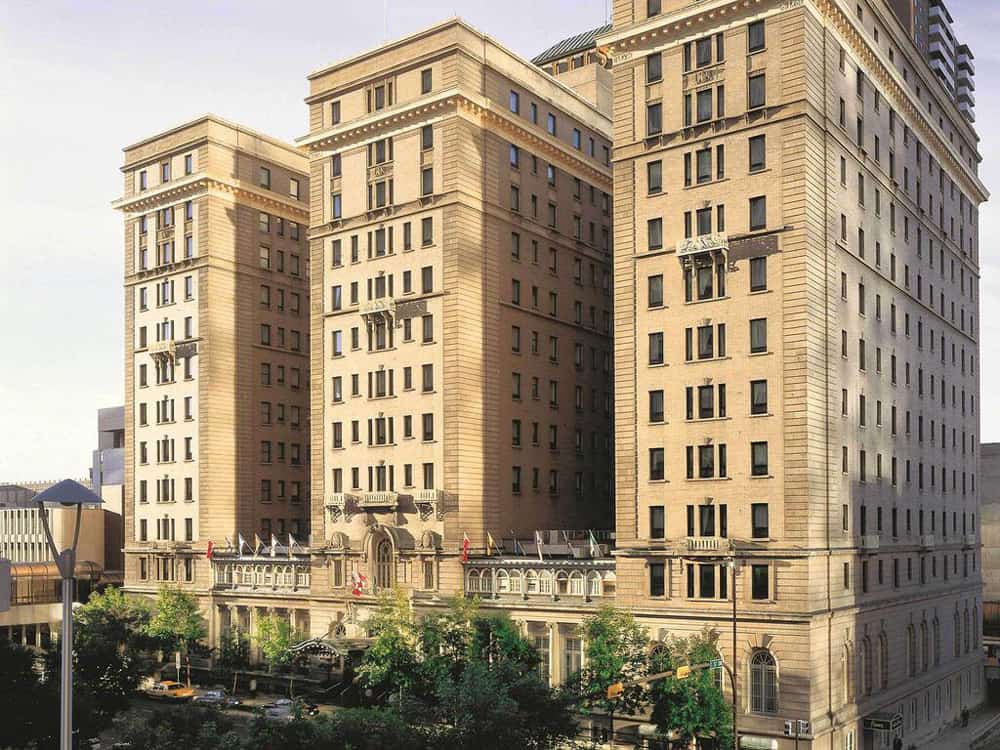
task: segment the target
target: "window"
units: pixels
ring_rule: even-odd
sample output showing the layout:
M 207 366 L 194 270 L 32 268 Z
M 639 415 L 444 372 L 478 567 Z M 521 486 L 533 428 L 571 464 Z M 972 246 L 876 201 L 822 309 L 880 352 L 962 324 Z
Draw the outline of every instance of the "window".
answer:
M 648 276 L 648 308 L 661 307 L 663 304 L 663 278 L 662 274 Z
M 332 196 L 332 217 L 339 220 L 342 216 L 342 199 L 340 193 L 334 193 Z
M 751 580 L 751 598 L 754 600 L 767 600 L 770 598 L 769 585 L 769 566 L 765 564 L 754 564 L 750 566 Z
M 761 649 L 754 652 L 750 660 L 750 709 L 751 713 L 768 714 L 777 714 L 777 670 L 774 658 L 769 651 Z
M 769 469 L 768 462 L 768 443 L 765 441 L 751 442 L 751 476 L 768 476 Z
M 754 539 L 765 539 L 769 537 L 769 507 L 767 503 L 751 503 L 751 537 Z
M 648 241 L 649 249 L 654 250 L 662 248 L 663 239 L 662 226 L 662 218 L 648 219 L 647 225 Z
M 657 597 L 661 597 L 665 595 L 665 563 L 661 562 L 649 562 L 649 569 L 650 579 L 649 577 L 650 596 Z
M 520 102 L 519 93 L 511 89 L 509 96 L 509 107 L 510 111 L 516 114 L 519 114 L 520 106 Z
M 664 390 L 654 390 L 649 392 L 649 421 L 655 423 L 664 421 Z
M 341 109 L 339 100 L 331 102 L 331 124 L 339 124 L 341 120 Z
M 432 70 L 429 68 L 421 71 L 421 93 L 426 94 L 430 92 L 432 88 Z
M 753 415 L 763 415 L 768 413 L 768 405 L 767 380 L 755 380 L 750 383 L 751 392 L 750 401 L 750 413 Z
M 665 515 L 663 506 L 650 506 L 650 539 L 665 539 Z
M 767 213 L 766 208 L 766 196 L 759 196 L 750 199 L 749 204 L 749 222 L 751 231 L 762 230 L 766 228 Z
M 647 136 L 651 136 L 659 134 L 662 129 L 662 104 L 658 102 L 647 105 Z
M 646 82 L 651 83 L 661 80 L 662 76 L 662 57 L 660 53 L 656 53 L 646 56 Z
M 765 74 L 761 73 L 749 77 L 748 82 L 748 109 L 753 109 L 765 106 Z
M 258 182 L 259 186 L 266 189 L 270 189 L 271 185 L 271 176 L 270 169 L 261 165 L 259 168 L 259 178 Z
M 649 341 L 649 365 L 655 365 L 663 364 L 664 359 L 663 340 L 663 332 L 657 332 L 655 333 L 650 333 L 648 337 Z
M 421 192 L 422 196 L 428 196 L 432 194 L 434 186 L 433 173 L 433 168 L 423 168 L 421 172 Z
M 647 163 L 647 190 L 649 194 L 656 194 L 662 192 L 662 160 L 656 160 Z
M 428 150 L 432 148 L 434 144 L 433 125 L 424 125 L 421 130 L 421 150 Z
M 760 171 L 766 168 L 766 135 L 759 135 L 749 138 L 749 170 L 751 173 Z
M 547 129 L 548 133 L 554 136 L 557 134 L 557 129 L 556 116 L 550 112 L 547 116 Z
M 651 481 L 659 481 L 664 479 L 664 448 L 651 448 L 649 451 L 649 477 Z
M 298 200 L 300 196 L 300 185 L 299 180 L 294 178 L 289 178 L 289 196 L 297 200 Z
M 767 319 L 764 318 L 750 320 L 750 353 L 762 353 L 767 351 Z
M 765 25 L 764 21 L 757 21 L 748 25 L 747 33 L 748 43 L 748 53 L 756 52 L 765 49 Z

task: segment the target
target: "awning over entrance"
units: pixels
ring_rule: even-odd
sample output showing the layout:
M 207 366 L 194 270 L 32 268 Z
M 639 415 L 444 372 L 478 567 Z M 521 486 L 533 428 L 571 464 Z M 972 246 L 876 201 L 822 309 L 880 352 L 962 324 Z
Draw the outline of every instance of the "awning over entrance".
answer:
M 903 728 L 903 719 L 901 714 L 888 712 L 879 712 L 869 716 L 864 719 L 864 730 L 879 731 L 894 733 L 898 732 L 901 733 Z
M 341 657 L 346 657 L 353 653 L 364 652 L 372 644 L 371 639 L 363 638 L 332 638 L 318 637 L 303 641 L 289 648 L 290 652 L 294 654 L 302 654 L 323 655 Z

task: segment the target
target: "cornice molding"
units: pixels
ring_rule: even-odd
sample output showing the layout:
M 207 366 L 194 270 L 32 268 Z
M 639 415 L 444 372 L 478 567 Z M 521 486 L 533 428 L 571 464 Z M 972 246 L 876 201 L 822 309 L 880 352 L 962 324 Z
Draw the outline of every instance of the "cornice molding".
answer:
M 498 128 L 537 149 L 539 155 L 544 156 L 568 173 L 586 175 L 589 180 L 606 192 L 610 192 L 612 181 L 611 167 L 599 168 L 599 163 L 557 139 L 524 126 L 517 117 L 483 97 L 469 95 L 454 87 L 431 97 L 395 108 L 390 108 L 341 126 L 326 129 L 302 138 L 296 141 L 309 149 L 311 158 L 324 158 L 336 151 L 347 147 L 360 145 L 394 133 L 416 119 L 430 117 L 439 118 L 451 112 L 478 119 L 477 125 L 493 132 Z
M 125 213 L 127 218 L 132 218 L 152 210 L 206 195 L 222 196 L 263 209 L 278 209 L 292 216 L 304 224 L 308 224 L 309 210 L 289 198 L 287 199 L 275 193 L 250 186 L 240 181 L 230 182 L 217 179 L 201 173 L 197 173 L 152 190 L 143 192 L 128 198 L 121 198 L 111 203 L 112 207 Z

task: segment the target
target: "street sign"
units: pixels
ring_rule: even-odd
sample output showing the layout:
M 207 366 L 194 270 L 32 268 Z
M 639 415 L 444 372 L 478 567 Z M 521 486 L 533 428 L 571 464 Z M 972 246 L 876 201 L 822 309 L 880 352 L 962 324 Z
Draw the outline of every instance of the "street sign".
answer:
M 722 659 L 715 659 L 708 662 L 707 668 L 712 669 L 721 669 L 723 665 Z
M 681 680 L 685 679 L 691 674 L 691 667 L 686 665 L 685 666 L 681 666 L 676 669 L 676 679 Z
M 11 565 L 10 560 L 0 559 L 0 613 L 9 611 L 11 604 L 12 590 Z

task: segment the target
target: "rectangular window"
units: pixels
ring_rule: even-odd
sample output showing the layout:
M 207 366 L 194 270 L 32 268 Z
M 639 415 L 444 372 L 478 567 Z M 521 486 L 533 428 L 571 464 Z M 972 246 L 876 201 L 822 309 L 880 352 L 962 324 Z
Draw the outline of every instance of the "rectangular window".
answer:
M 646 57 L 646 83 L 652 83 L 661 80 L 662 76 L 662 57 L 660 53 L 654 53 Z
M 748 47 L 748 53 L 753 53 L 765 49 L 765 22 L 761 20 L 749 24 L 747 29 Z
M 753 539 L 765 539 L 769 537 L 769 507 L 767 503 L 751 503 L 751 535 Z
M 765 564 L 755 564 L 751 566 L 751 598 L 754 600 L 767 600 L 770 598 L 769 587 L 769 566 Z
M 748 109 L 753 109 L 765 106 L 765 74 L 761 73 L 750 76 L 748 80 Z
M 665 514 L 663 506 L 650 506 L 650 539 L 665 539 Z
M 768 445 L 767 441 L 751 442 L 751 472 L 752 476 L 767 476 L 769 471 L 768 458 Z
M 432 88 L 432 70 L 429 68 L 421 71 L 421 93 L 426 94 L 430 92 Z
M 760 196 L 749 199 L 749 223 L 751 232 L 765 229 L 767 223 L 766 196 Z
M 750 292 L 757 292 L 767 290 L 767 257 L 750 258 Z

